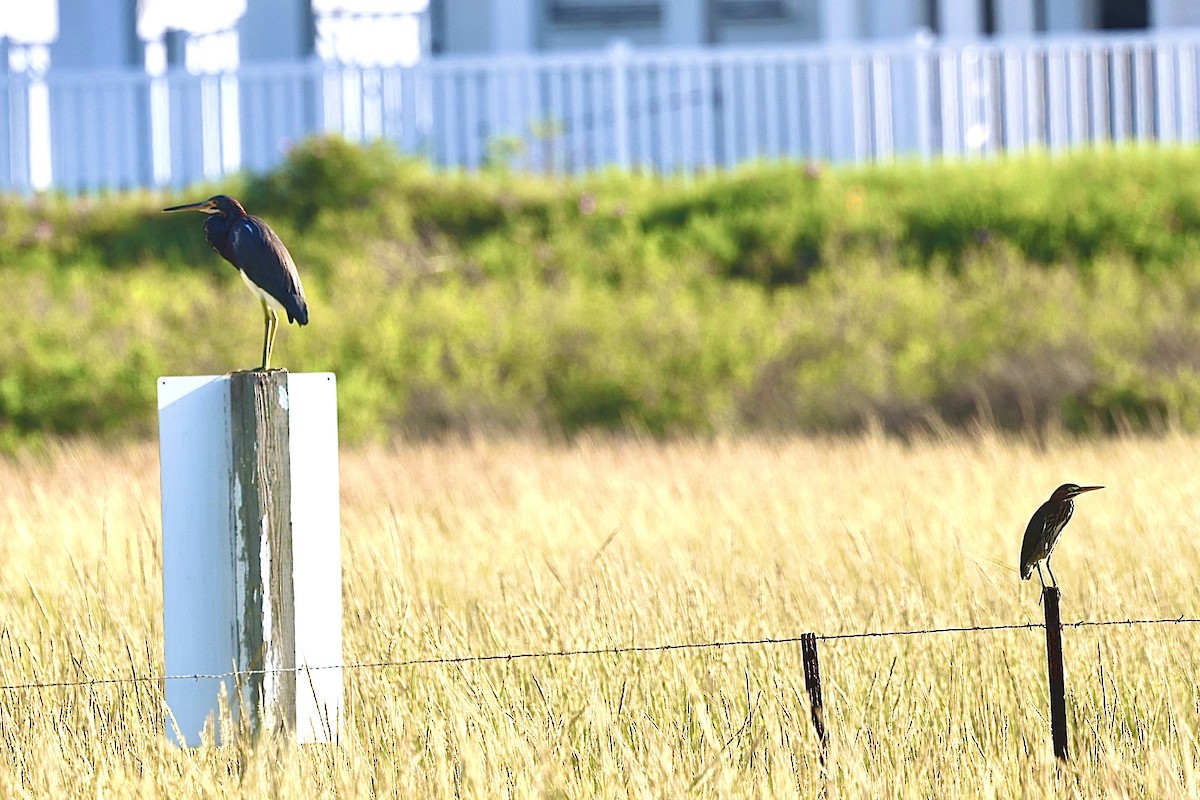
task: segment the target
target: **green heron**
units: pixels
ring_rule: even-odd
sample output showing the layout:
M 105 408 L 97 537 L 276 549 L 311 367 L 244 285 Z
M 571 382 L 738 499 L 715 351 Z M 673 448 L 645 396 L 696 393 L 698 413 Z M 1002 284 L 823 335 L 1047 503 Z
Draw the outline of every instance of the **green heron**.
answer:
M 1045 585 L 1040 562 L 1045 561 L 1053 586 L 1057 587 L 1057 582 L 1050 567 L 1050 558 L 1062 532 L 1074 512 L 1074 498 L 1080 494 L 1104 488 L 1103 486 L 1084 486 L 1068 483 L 1057 488 L 1048 500 L 1039 507 L 1028 523 L 1020 553 L 1020 575 L 1022 580 L 1029 580 L 1036 565 L 1044 589 Z
M 285 312 L 289 322 L 296 322 L 302 326 L 308 324 L 308 311 L 300 278 L 292 257 L 280 239 L 268 225 L 257 217 L 248 214 L 238 201 L 225 195 L 216 195 L 204 201 L 162 209 L 166 212 L 193 210 L 208 214 L 204 227 L 205 239 L 212 248 L 235 267 L 249 288 L 261 302 L 266 326 L 263 349 L 262 370 L 269 369 L 270 356 L 279 322 L 278 312 Z

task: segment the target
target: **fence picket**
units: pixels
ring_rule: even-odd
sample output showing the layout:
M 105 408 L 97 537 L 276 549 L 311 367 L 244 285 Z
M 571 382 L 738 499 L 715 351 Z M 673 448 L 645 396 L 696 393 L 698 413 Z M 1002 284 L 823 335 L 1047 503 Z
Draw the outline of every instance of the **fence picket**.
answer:
M 284 157 L 286 145 L 310 134 L 339 133 L 353 140 L 383 137 L 405 152 L 428 157 L 444 167 L 479 168 L 498 135 L 518 138 L 531 168 L 573 172 L 616 166 L 691 172 L 759 157 L 840 161 L 999 155 L 1041 145 L 1053 150 L 1124 140 L 1193 140 L 1200 136 L 1200 87 L 1196 51 L 1199 33 L 1056 37 L 1029 42 L 979 41 L 951 45 L 922 40 L 889 44 L 638 51 L 627 45 L 578 55 L 539 54 L 516 57 L 445 57 L 409 66 L 369 67 L 318 62 L 255 64 L 227 74 L 50 71 L 43 75 L 8 73 L 0 90 L 6 124 L 0 134 L 0 190 L 24 192 L 52 185 L 68 193 L 156 185 L 180 186 L 243 169 L 268 170 Z M 92 147 L 80 149 L 73 140 L 85 129 Z

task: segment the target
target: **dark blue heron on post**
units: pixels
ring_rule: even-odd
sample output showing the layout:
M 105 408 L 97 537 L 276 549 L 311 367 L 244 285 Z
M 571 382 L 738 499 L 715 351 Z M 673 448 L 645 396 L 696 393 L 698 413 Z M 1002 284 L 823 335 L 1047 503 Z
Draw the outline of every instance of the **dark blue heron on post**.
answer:
M 162 209 L 166 212 L 193 210 L 209 215 L 204 224 L 205 239 L 213 249 L 234 266 L 262 305 L 266 325 L 261 369 L 269 369 L 271 352 L 278 327 L 278 312 L 285 312 L 289 322 L 295 322 L 302 326 L 308 324 L 308 311 L 300 278 L 292 257 L 280 239 L 268 225 L 257 217 L 248 214 L 238 201 L 225 195 L 216 195 L 204 201 Z
M 1047 501 L 1040 506 L 1029 521 L 1022 545 L 1020 556 L 1020 576 L 1022 580 L 1029 580 L 1036 565 L 1040 580 L 1045 588 L 1040 561 L 1045 561 L 1054 587 L 1058 586 L 1050 566 L 1050 558 L 1062 532 L 1074 512 L 1074 498 L 1080 494 L 1105 488 L 1101 486 L 1082 486 L 1069 483 L 1059 486 Z

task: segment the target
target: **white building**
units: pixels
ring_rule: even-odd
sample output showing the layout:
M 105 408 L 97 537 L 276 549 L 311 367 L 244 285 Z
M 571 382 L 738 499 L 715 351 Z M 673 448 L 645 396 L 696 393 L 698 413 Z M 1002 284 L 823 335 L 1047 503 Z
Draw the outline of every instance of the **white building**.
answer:
M 161 43 L 168 61 L 200 70 L 205 63 L 227 68 L 239 63 L 307 59 L 315 54 L 344 61 L 380 61 L 363 53 L 381 49 L 355 33 L 404 21 L 395 38 L 409 38 L 407 28 L 420 29 L 417 35 L 382 51 L 417 49 L 427 55 L 503 55 L 594 50 L 622 40 L 637 48 L 731 46 L 766 44 L 879 41 L 909 38 L 923 31 L 945 40 L 1118 30 L 1165 30 L 1200 26 L 1200 3 L 1196 0 L 228 0 L 181 4 L 170 0 L 57 0 L 35 8 L 25 25 L 0 23 L 0 54 L 15 49 L 19 57 L 0 60 L 0 69 L 44 65 L 52 69 L 104 69 L 155 66 L 160 59 L 154 48 Z M 39 60 L 35 49 L 49 45 L 49 58 Z M 33 47 L 34 57 L 23 57 Z
M 1138 30 L 1200 26 L 1200 3 L 1195 0 L 431 0 L 430 33 L 433 53 L 475 54 L 581 50 L 602 47 L 619 37 L 638 47 L 681 47 L 883 40 L 910 37 L 924 29 L 944 39 L 1015 36 L 1109 30 Z

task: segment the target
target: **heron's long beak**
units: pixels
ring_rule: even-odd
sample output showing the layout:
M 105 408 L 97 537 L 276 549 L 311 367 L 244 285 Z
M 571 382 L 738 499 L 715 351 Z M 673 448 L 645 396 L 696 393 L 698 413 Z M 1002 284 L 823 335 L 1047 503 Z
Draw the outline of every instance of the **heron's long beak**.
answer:
M 211 207 L 210 202 L 206 199 L 205 201 L 165 208 L 161 211 L 166 212 L 171 212 L 192 210 L 199 211 L 204 211 Z
M 1076 496 L 1083 493 L 1097 490 L 1105 488 L 1104 486 L 1086 486 L 1080 487 L 1074 492 L 1075 497 Z

